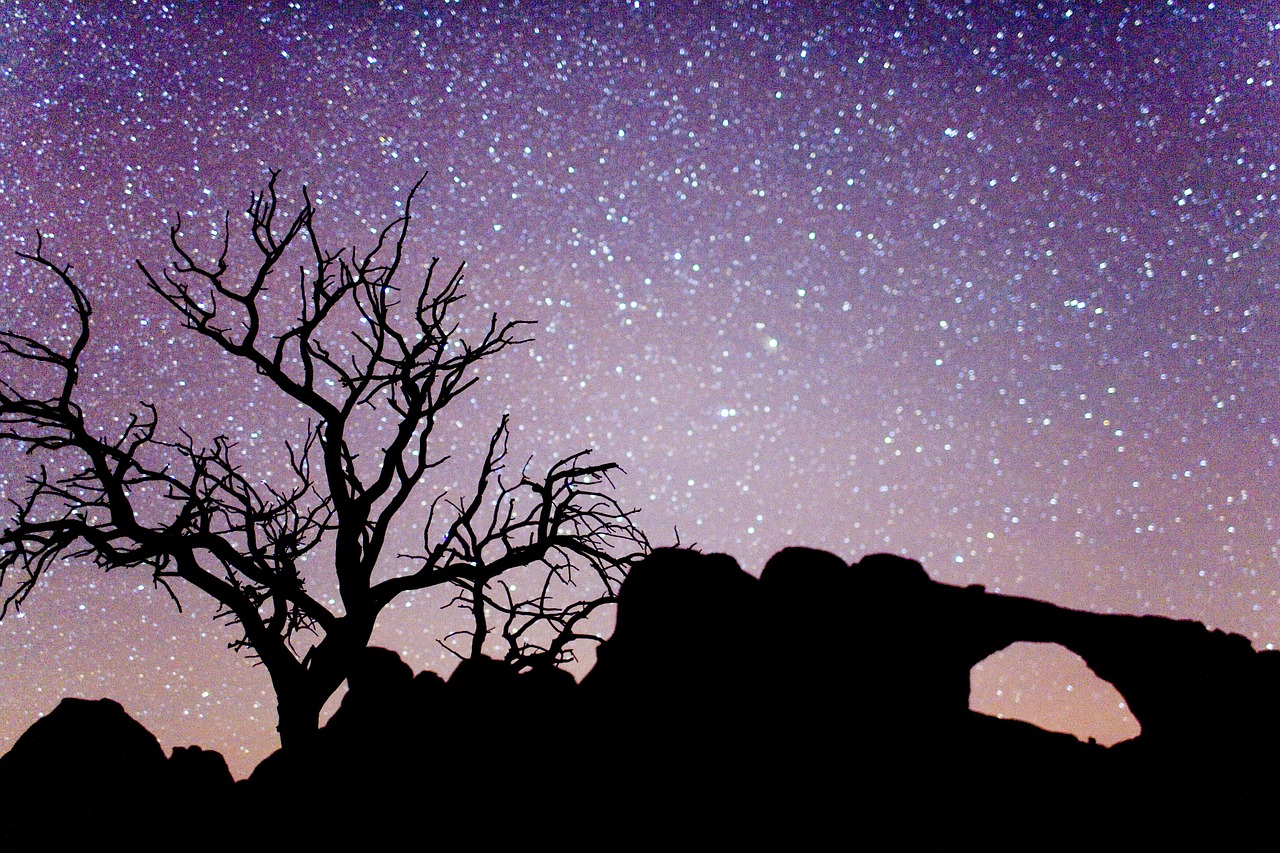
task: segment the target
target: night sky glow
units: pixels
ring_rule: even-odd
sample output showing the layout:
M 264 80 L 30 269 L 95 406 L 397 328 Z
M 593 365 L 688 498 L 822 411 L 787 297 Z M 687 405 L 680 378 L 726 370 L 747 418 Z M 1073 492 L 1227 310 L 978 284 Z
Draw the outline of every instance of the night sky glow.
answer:
M 274 168 L 289 199 L 308 184 L 335 245 L 367 244 L 424 170 L 413 251 L 467 267 L 472 309 L 537 320 L 536 343 L 505 354 L 450 425 L 460 488 L 502 410 L 513 415 L 512 456 L 541 463 L 588 446 L 627 469 L 618 489 L 655 542 L 731 553 L 754 573 L 783 545 L 824 547 L 849 559 L 884 550 L 919 558 L 934 577 L 1089 610 L 1187 617 L 1248 636 L 1259 648 L 1280 642 L 1280 334 L 1280 258 L 1274 234 L 1280 187 L 1280 13 L 1271 3 L 656 3 L 212 3 L 4 3 L 0 13 L 0 311 L 11 328 L 57 336 L 68 307 L 51 282 L 12 254 L 41 234 L 91 294 L 97 312 L 84 380 L 84 406 L 105 425 L 154 400 L 165 428 L 234 436 L 266 472 L 299 426 L 273 391 L 184 331 L 172 312 L 144 288 L 133 259 L 163 265 L 175 215 L 193 240 L 212 246 L 229 208 L 233 241 L 247 239 L 240 213 Z M 64 696 L 116 697 L 169 747 L 195 743 L 222 751 L 239 777 L 276 746 L 274 699 L 265 672 L 225 649 L 234 632 L 211 620 L 212 603 L 185 589 L 181 615 L 147 577 L 64 565 L 0 625 L 0 752 Z M 972 706 L 1111 741 L 1137 733 L 1131 715 L 1067 652 L 1021 650 L 975 672 Z M 376 639 L 418 668 L 449 669 L 437 596 L 418 594 L 386 610 Z M 10 445 L 0 463 L 0 497 L 20 497 L 22 463 Z

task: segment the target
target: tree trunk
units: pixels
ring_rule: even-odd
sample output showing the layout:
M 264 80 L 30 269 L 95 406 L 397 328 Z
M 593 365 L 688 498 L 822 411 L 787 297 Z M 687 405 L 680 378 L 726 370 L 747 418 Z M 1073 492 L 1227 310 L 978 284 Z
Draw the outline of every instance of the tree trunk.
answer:
M 278 701 L 278 731 L 282 747 L 289 749 L 306 749 L 317 739 L 320 713 L 327 702 L 347 679 L 369 641 L 372 633 L 375 613 L 357 620 L 351 613 L 342 618 L 309 654 L 307 663 L 286 673 L 271 673 Z
M 312 696 L 311 692 L 301 687 L 282 691 L 277 685 L 278 706 L 278 731 L 282 747 L 291 750 L 306 749 L 316 741 L 319 728 L 319 718 L 324 702 Z

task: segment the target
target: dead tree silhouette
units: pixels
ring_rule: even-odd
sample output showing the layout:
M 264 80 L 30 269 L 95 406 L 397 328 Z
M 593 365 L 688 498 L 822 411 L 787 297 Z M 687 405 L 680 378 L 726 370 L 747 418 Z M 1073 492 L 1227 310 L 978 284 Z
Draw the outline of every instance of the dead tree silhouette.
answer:
M 315 736 L 321 707 L 346 679 L 385 607 L 407 592 L 452 585 L 473 621 L 463 656 L 480 655 L 488 638 L 502 636 L 510 664 L 527 669 L 566 661 L 591 617 L 612 603 L 628 567 L 648 550 L 647 539 L 612 491 L 616 463 L 590 463 L 587 450 L 557 461 L 541 476 L 508 473 L 508 419 L 504 415 L 490 436 L 468 497 L 437 492 L 424 506 L 422 546 L 411 554 L 389 553 L 393 529 L 447 458 L 431 441 L 447 408 L 480 380 L 479 366 L 503 351 L 529 342 L 525 321 L 500 321 L 495 312 L 475 336 L 461 332 L 462 266 L 441 283 L 433 257 L 418 284 L 408 286 L 411 212 L 422 178 L 367 252 L 328 249 L 316 226 L 316 208 L 305 186 L 297 214 L 283 217 L 274 174 L 247 207 L 251 245 L 232 246 L 230 214 L 212 253 L 191 245 L 178 220 L 168 237 L 175 259 L 160 272 L 139 260 L 142 277 L 192 332 L 255 373 L 289 405 L 305 412 L 310 426 L 287 442 L 288 471 L 269 482 L 252 477 L 234 440 L 222 434 L 203 444 L 182 426 L 165 425 L 161 403 L 143 402 L 112 435 L 86 416 L 85 356 L 93 311 L 88 293 L 37 237 L 34 251 L 17 254 L 59 283 L 70 299 L 72 319 L 64 338 L 0 332 L 0 440 L 32 457 L 34 470 L 0 538 L 0 582 L 4 609 L 20 607 L 49 569 L 64 560 L 89 560 L 105 571 L 142 569 L 177 602 L 182 581 L 214 600 L 240 635 L 231 647 L 249 652 L 267 668 L 276 693 L 282 744 L 305 743 Z M 379 440 L 358 444 L 362 419 L 385 420 Z M 337 578 L 333 597 L 311 591 L 321 567 Z M 519 595 L 503 579 L 514 572 L 537 574 Z

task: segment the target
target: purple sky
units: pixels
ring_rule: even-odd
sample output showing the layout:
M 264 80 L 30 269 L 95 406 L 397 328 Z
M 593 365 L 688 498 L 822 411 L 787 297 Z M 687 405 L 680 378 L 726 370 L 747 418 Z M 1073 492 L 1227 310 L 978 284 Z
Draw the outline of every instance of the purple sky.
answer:
M 467 263 L 472 308 L 538 321 L 537 342 L 503 357 L 448 427 L 460 466 L 437 485 L 459 485 L 502 411 L 513 415 L 512 457 L 540 464 L 587 446 L 627 468 L 618 490 L 658 545 L 675 540 L 734 555 L 753 573 L 783 545 L 824 547 L 851 559 L 882 549 L 918 557 L 935 578 L 1102 612 L 1148 613 L 1201 620 L 1266 646 L 1279 641 L 1280 256 L 1274 235 L 1280 180 L 1280 14 L 1268 3 L 710 3 L 347 4 L 265 3 L 5 3 L 0 10 L 0 310 L 11 327 L 57 335 L 67 309 L 55 288 L 12 254 L 42 232 L 90 293 L 97 313 L 84 382 L 85 406 L 103 425 L 155 400 L 165 428 L 236 436 L 266 471 L 300 426 L 266 386 L 192 338 L 142 283 L 133 259 L 164 264 L 169 223 L 180 213 L 192 240 L 209 240 L 230 208 L 232 241 L 247 239 L 239 215 L 273 168 L 290 199 L 307 183 L 335 246 L 366 243 L 425 170 L 412 241 L 415 257 Z M 265 673 L 225 649 L 233 632 L 211 620 L 212 604 L 186 589 L 182 615 L 144 577 L 68 565 L 51 574 L 21 612 L 0 622 L 0 751 L 63 696 L 116 697 L 169 747 L 194 742 L 223 751 L 238 776 L 274 747 L 274 702 Z M 1111 740 L 1137 733 L 1128 712 L 1067 652 L 1021 650 L 975 673 L 973 706 Z M 418 668 L 449 669 L 436 593 L 396 602 L 375 637 Z M 0 496 L 24 494 L 12 445 L 0 461 Z

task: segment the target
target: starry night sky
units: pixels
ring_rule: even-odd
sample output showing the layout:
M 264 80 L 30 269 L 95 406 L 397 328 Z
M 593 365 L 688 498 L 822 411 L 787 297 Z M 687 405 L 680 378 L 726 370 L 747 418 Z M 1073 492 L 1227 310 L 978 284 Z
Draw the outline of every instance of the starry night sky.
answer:
M 431 485 L 460 488 L 502 411 L 513 415 L 512 455 L 542 464 L 586 446 L 626 467 L 617 489 L 657 545 L 681 542 L 732 554 L 752 573 L 783 545 L 825 547 L 849 559 L 885 550 L 920 558 L 934 578 L 1091 610 L 1187 617 L 1248 636 L 1259 649 L 1280 641 L 1280 354 L 1280 258 L 1274 234 L 1280 183 L 1280 15 L 1270 3 L 664 3 L 85 3 L 45 3 L 0 1 L 0 310 L 10 327 L 59 338 L 69 307 L 54 285 L 12 254 L 41 234 L 91 294 L 96 313 L 83 383 L 85 409 L 103 425 L 155 400 L 165 428 L 233 436 L 265 472 L 302 425 L 268 386 L 191 336 L 143 283 L 133 259 L 163 265 L 176 215 L 193 242 L 215 246 L 228 208 L 233 246 L 248 240 L 240 213 L 275 168 L 290 211 L 306 183 L 334 245 L 367 245 L 423 173 L 411 251 L 466 266 L 472 312 L 538 320 L 535 343 L 503 354 L 447 427 L 458 471 Z M 265 672 L 225 648 L 234 635 L 190 589 L 181 615 L 147 577 L 63 565 L 0 628 L 0 751 L 63 696 L 116 697 L 168 746 L 196 743 L 222 751 L 239 777 L 276 745 L 274 700 Z M 972 706 L 1113 742 L 1138 732 L 1118 696 L 1066 651 L 1020 647 L 975 671 Z M 437 595 L 419 594 L 388 609 L 375 638 L 418 668 L 450 669 Z M 10 445 L 0 463 L 0 496 L 21 497 L 23 464 Z

